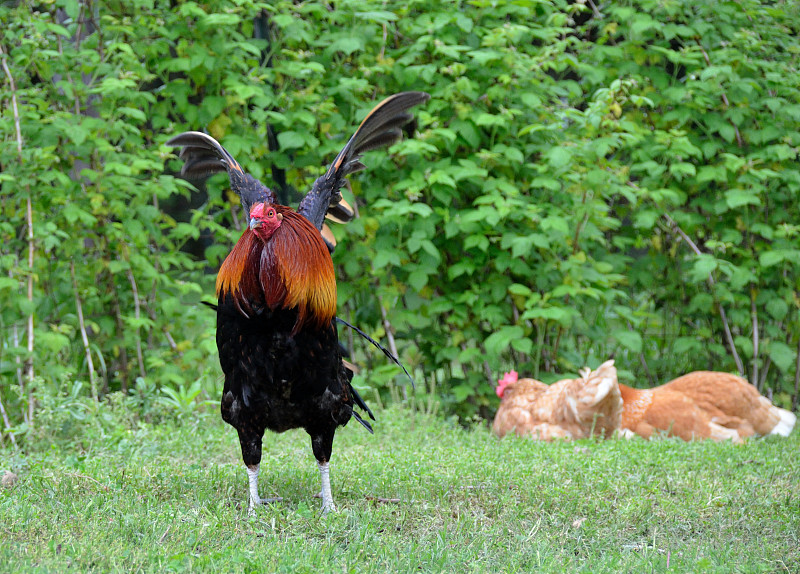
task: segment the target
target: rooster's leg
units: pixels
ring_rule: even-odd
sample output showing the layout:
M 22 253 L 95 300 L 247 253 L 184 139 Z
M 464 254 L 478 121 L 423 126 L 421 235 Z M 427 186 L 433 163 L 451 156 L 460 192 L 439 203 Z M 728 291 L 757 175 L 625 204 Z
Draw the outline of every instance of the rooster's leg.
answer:
M 255 506 L 282 500 L 281 498 L 262 499 L 259 495 L 258 490 L 258 480 L 262 450 L 262 445 L 263 427 L 254 428 L 243 428 L 237 429 L 239 434 L 240 443 L 242 448 L 242 457 L 247 469 L 249 492 L 249 513 L 253 514 Z
M 247 471 L 249 486 L 249 512 L 253 513 L 256 505 L 282 501 L 282 497 L 268 498 L 261 498 L 258 493 L 258 478 L 260 467 L 259 463 L 254 465 L 247 465 Z
M 321 480 L 321 491 L 320 495 L 322 499 L 322 509 L 323 513 L 337 510 L 333 501 L 330 483 L 329 468 L 329 462 L 318 462 Z
M 312 442 L 312 448 L 320 470 L 321 486 L 322 510 L 324 514 L 337 510 L 333 501 L 331 490 L 329 470 L 329 463 L 332 450 L 332 446 L 335 430 L 335 428 L 325 429 L 321 432 L 311 434 Z

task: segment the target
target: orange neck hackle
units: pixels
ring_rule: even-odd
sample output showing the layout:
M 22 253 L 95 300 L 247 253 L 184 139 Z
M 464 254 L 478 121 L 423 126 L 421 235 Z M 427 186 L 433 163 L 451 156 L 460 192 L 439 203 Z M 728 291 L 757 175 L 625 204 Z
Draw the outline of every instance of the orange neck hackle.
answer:
M 249 310 L 266 305 L 271 310 L 297 308 L 298 316 L 293 333 L 297 333 L 305 324 L 319 329 L 330 322 L 336 314 L 336 284 L 332 260 L 319 231 L 304 217 L 286 206 L 270 205 L 280 216 L 280 224 L 268 238 L 264 239 L 250 229 L 246 229 L 220 268 L 216 285 L 217 297 L 231 293 L 238 308 L 244 315 L 249 316 Z

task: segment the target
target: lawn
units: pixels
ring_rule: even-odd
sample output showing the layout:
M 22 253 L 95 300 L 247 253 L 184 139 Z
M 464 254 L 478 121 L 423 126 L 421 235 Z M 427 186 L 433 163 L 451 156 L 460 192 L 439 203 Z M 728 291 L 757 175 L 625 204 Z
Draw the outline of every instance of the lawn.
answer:
M 800 572 L 800 438 L 754 440 L 746 444 L 684 443 L 673 439 L 586 441 L 547 444 L 513 438 L 497 440 L 483 426 L 465 430 L 454 423 L 395 406 L 379 413 L 374 437 L 354 422 L 337 434 L 330 473 L 338 512 L 324 517 L 318 512 L 318 473 L 307 436 L 301 431 L 266 435 L 261 478 L 261 496 L 283 496 L 283 501 L 246 514 L 246 479 L 235 431 L 222 423 L 214 412 L 187 415 L 181 423 L 100 425 L 88 420 L 65 431 L 63 424 L 41 429 L 25 455 L 8 447 L 0 453 L 0 471 L 10 470 L 19 476 L 16 484 L 0 489 L 0 570 L 11 572 L 55 571 L 355 572 L 653 572 Z

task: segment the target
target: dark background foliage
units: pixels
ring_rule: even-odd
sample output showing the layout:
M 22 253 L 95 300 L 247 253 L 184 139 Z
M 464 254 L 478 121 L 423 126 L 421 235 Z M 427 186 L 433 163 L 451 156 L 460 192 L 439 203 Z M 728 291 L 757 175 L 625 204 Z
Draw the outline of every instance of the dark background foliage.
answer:
M 213 337 L 214 315 L 197 301 L 212 299 L 214 272 L 238 236 L 241 214 L 222 177 L 198 191 L 173 176 L 180 166 L 163 141 L 185 129 L 205 130 L 221 141 L 246 168 L 293 204 L 324 169 L 375 101 L 400 90 L 426 90 L 433 98 L 415 114 L 414 137 L 365 159 L 370 170 L 353 178 L 351 195 L 361 217 L 336 231 L 340 314 L 396 349 L 418 379 L 418 394 L 431 393 L 448 414 L 490 416 L 497 403 L 490 382 L 509 368 L 548 381 L 614 357 L 624 382 L 652 386 L 694 369 L 739 371 L 784 406 L 797 401 L 800 337 L 800 171 L 796 161 L 800 143 L 800 10 L 796 2 L 623 2 L 368 0 L 332 2 L 106 2 L 68 1 L 0 3 L 2 60 L 0 275 L 0 395 L 9 425 L 21 433 L 35 421 L 37 400 L 52 394 L 100 397 L 121 390 L 143 404 L 152 396 L 181 412 L 216 397 L 221 383 Z M 362 371 L 358 384 L 372 401 L 392 400 L 408 393 L 397 369 L 343 332 Z

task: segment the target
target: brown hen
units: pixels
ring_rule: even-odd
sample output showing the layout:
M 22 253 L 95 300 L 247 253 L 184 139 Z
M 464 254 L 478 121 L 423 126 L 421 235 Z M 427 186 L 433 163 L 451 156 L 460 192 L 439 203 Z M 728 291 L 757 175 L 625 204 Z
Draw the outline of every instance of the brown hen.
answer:
M 659 387 L 645 390 L 635 389 L 620 384 L 624 407 L 622 415 L 622 427 L 646 438 L 659 431 L 688 440 L 703 438 L 738 441 L 749 436 L 773 434 L 788 436 L 797 419 L 793 413 L 773 405 L 769 400 L 759 394 L 755 387 L 743 378 L 728 373 L 704 371 L 699 371 L 684 375 Z
M 589 437 L 593 435 L 608 437 L 619 428 L 622 403 L 617 382 L 617 375 L 613 360 L 604 363 L 594 371 L 586 368 L 581 371 L 581 378 L 564 380 L 548 385 L 532 379 L 519 379 L 516 372 L 512 371 L 499 380 L 496 390 L 502 401 L 494 420 L 493 431 L 499 438 L 511 432 L 540 440 L 551 440 L 555 438 L 576 439 Z

